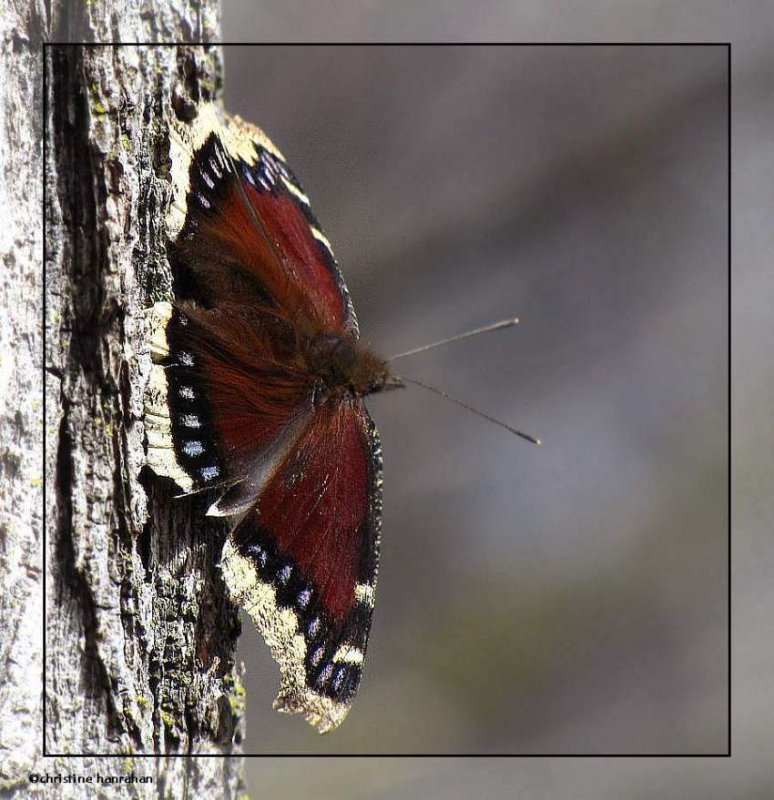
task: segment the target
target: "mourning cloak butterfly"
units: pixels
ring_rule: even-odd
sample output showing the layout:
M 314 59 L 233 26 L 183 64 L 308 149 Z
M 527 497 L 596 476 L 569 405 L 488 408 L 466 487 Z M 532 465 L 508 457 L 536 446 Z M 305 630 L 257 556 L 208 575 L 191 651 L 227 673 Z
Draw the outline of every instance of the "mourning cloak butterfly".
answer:
M 281 685 L 275 709 L 301 714 L 322 733 L 337 727 L 346 716 L 359 686 L 373 612 L 380 535 L 382 464 L 378 434 L 362 400 L 365 395 L 401 385 L 382 361 L 360 342 L 355 312 L 329 244 L 311 210 L 309 200 L 281 154 L 261 130 L 206 103 L 191 122 L 171 121 L 171 169 L 173 196 L 167 219 L 173 264 L 188 283 L 192 299 L 153 306 L 151 349 L 154 363 L 146 403 L 148 463 L 157 474 L 172 478 L 186 494 L 212 488 L 217 497 L 207 514 L 230 517 L 234 522 L 220 558 L 222 573 L 232 599 L 247 609 L 281 669 Z

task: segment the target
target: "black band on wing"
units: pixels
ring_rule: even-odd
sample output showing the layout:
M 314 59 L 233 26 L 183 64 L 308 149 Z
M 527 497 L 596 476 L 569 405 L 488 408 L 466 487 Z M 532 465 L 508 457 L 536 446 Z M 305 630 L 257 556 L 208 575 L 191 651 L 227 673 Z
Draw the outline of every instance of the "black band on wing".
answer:
M 272 587 L 277 607 L 292 611 L 297 632 L 303 637 L 306 645 L 304 663 L 306 687 L 339 703 L 348 704 L 358 690 L 372 622 L 374 593 L 379 557 L 382 469 L 381 448 L 375 426 L 364 407 L 359 406 L 359 418 L 369 455 L 369 494 L 368 507 L 359 529 L 357 539 L 359 551 L 357 584 L 349 611 L 343 619 L 335 619 L 320 600 L 319 586 L 304 573 L 292 556 L 278 550 L 275 536 L 261 524 L 259 512 L 248 514 L 236 527 L 230 536 L 240 555 L 252 563 L 259 581 Z
M 278 154 L 248 137 L 238 151 L 231 151 L 217 133 L 212 132 L 193 155 L 189 166 L 185 221 L 173 248 L 174 260 L 178 269 L 180 289 L 190 296 L 211 306 L 241 296 L 260 306 L 282 305 L 293 314 L 299 311 L 341 324 L 357 337 L 357 321 L 350 297 L 332 251 L 298 181 Z M 237 240 L 250 246 L 246 252 L 234 244 Z
M 196 489 L 217 485 L 225 476 L 224 460 L 216 434 L 207 390 L 197 363 L 197 355 L 194 350 L 186 345 L 186 331 L 189 321 L 184 312 L 174 308 L 166 330 L 169 354 L 161 363 L 165 367 L 168 390 L 167 401 L 169 412 L 172 441 L 177 462 L 190 477 Z
M 298 631 L 306 640 L 305 672 L 307 686 L 324 695 L 339 702 L 347 702 L 354 696 L 360 684 L 361 667 L 359 663 L 333 663 L 333 657 L 341 643 L 349 640 L 364 652 L 371 621 L 371 609 L 355 610 L 343 625 L 334 621 L 324 610 L 316 597 L 315 587 L 301 572 L 294 561 L 278 552 L 269 533 L 248 518 L 232 532 L 232 538 L 240 554 L 252 562 L 261 582 L 271 585 L 276 593 L 276 603 L 280 608 L 290 609 L 295 617 Z

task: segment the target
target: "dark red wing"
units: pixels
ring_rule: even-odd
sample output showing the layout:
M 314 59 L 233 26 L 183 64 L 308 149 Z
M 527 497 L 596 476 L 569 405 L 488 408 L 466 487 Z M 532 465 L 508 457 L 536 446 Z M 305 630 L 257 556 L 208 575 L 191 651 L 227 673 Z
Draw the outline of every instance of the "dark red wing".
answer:
M 233 300 L 236 292 L 250 302 L 278 307 L 294 317 L 302 329 L 305 324 L 315 332 L 350 330 L 357 334 L 357 323 L 346 288 L 329 244 L 311 210 L 308 199 L 279 152 L 260 131 L 236 118 L 229 118 L 220 132 L 212 131 L 193 154 L 189 168 L 185 209 L 185 223 L 178 237 L 175 249 L 180 261 L 195 272 L 215 305 L 224 299 Z
M 158 347 L 155 374 L 163 378 L 167 419 L 166 436 L 154 441 L 148 457 L 156 471 L 174 478 L 185 491 L 240 482 L 239 495 L 255 501 L 264 482 L 270 453 L 274 453 L 274 460 L 300 431 L 300 427 L 312 413 L 310 380 L 306 374 L 293 369 L 294 335 L 292 326 L 272 313 L 242 306 L 226 305 L 210 311 L 186 304 L 174 309 L 167 305 L 169 315 Z
M 359 400 L 332 401 L 321 407 L 261 495 L 256 507 L 235 527 L 223 556 L 224 576 L 234 598 L 246 605 L 280 665 L 283 680 L 277 704 L 284 710 L 305 713 L 312 724 L 325 731 L 342 721 L 357 690 L 371 622 L 378 555 L 381 502 L 381 454 L 375 427 Z
M 377 433 L 361 401 L 342 387 L 323 401 L 307 354 L 315 337 L 352 341 L 358 334 L 356 317 L 331 249 L 309 207 L 309 201 L 281 154 L 261 131 L 236 118 L 222 117 L 206 103 L 191 124 L 171 121 L 171 169 L 173 197 L 167 218 L 179 296 L 194 302 L 155 305 L 154 316 L 160 321 L 150 343 L 154 358 L 148 414 L 148 463 L 159 473 L 174 478 L 186 491 L 215 486 L 223 491 L 209 512 L 235 517 L 236 523 L 222 551 L 223 575 L 232 597 L 249 611 L 280 666 L 282 682 L 276 705 L 283 710 L 303 713 L 321 732 L 337 726 L 345 716 L 358 688 L 371 624 L 378 554 L 381 501 L 381 457 Z
M 369 500 L 369 469 L 370 454 L 363 436 L 362 413 L 353 403 L 332 403 L 319 411 L 297 444 L 291 456 L 267 486 L 257 505 L 261 527 L 269 532 L 278 550 L 292 559 L 314 587 L 321 606 L 334 621 L 341 622 L 354 604 L 354 590 L 359 571 L 361 526 L 367 515 Z

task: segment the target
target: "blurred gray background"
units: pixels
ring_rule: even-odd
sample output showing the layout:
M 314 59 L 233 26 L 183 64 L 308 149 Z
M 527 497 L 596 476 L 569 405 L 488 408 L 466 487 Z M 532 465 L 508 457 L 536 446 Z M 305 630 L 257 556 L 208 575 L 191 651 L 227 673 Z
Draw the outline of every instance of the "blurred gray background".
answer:
M 226 49 L 226 106 L 263 126 L 283 150 L 310 195 L 345 273 L 366 337 L 385 355 L 509 316 L 519 315 L 521 326 L 397 362 L 398 372 L 429 382 L 545 440 L 537 449 L 420 388 L 374 397 L 369 403 L 383 438 L 385 458 L 383 549 L 375 620 L 363 686 L 348 720 L 335 734 L 320 738 L 301 721 L 270 711 L 279 676 L 263 643 L 248 624 L 242 642 L 250 709 L 247 743 L 251 752 L 482 753 L 720 753 L 727 747 L 727 52 L 719 47 L 440 47 L 284 47 Z
M 252 752 L 303 753 L 720 753 L 726 746 L 726 358 L 726 55 L 719 48 L 260 48 L 226 48 L 226 105 L 266 128 L 286 154 L 310 195 L 350 284 L 365 335 L 385 355 L 514 313 L 523 319 L 519 328 L 405 360 L 401 371 L 442 387 L 545 440 L 539 451 L 418 388 L 377 398 L 370 404 L 385 444 L 386 482 L 383 558 L 373 635 L 364 683 L 349 719 L 336 734 L 319 738 L 300 721 L 270 712 L 278 674 L 257 634 L 246 624 L 242 642 L 250 709 L 247 749 Z M 754 717 L 774 718 L 765 688 L 770 654 L 745 671 L 760 676 L 756 691 L 736 691 L 735 759 L 640 761 L 251 761 L 252 786 L 264 797 L 383 797 L 517 796 L 522 797 L 640 797 L 640 787 L 679 797 L 765 796 L 767 765 L 733 772 Z M 756 105 L 771 90 L 761 43 L 769 32 L 759 25 L 735 92 Z M 735 363 L 735 377 L 744 372 L 741 403 L 764 411 L 773 388 L 770 374 L 748 356 Z M 759 171 L 764 136 L 760 117 L 740 117 L 750 144 L 740 167 L 758 188 L 760 204 L 772 200 Z M 745 537 L 749 581 L 735 583 L 736 605 L 756 609 L 769 564 Z M 753 480 L 742 532 L 754 535 L 770 505 L 754 459 L 745 459 L 736 471 Z M 745 316 L 761 319 L 772 289 L 748 263 L 742 290 Z M 224 39 L 244 37 L 254 11 L 226 2 Z M 762 430 L 747 429 L 745 454 L 771 468 Z M 368 36 L 378 7 L 348 17 L 346 34 Z M 261 31 L 287 37 L 286 14 L 277 11 Z M 763 207 L 744 238 L 762 253 L 772 237 L 753 230 Z

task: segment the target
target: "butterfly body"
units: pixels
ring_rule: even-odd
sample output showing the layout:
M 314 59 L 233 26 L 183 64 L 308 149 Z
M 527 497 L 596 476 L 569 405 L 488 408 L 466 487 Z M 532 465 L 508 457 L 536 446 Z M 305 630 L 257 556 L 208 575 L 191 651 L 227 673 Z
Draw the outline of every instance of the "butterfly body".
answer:
M 362 401 L 365 395 L 403 385 L 390 374 L 387 363 L 361 342 L 355 313 L 329 244 L 309 206 L 309 200 L 279 151 L 260 130 L 205 104 L 192 121 L 171 120 L 172 201 L 168 218 L 171 260 L 187 296 L 172 303 L 157 303 L 153 310 L 150 347 L 154 363 L 145 405 L 149 464 L 158 474 L 173 478 L 185 493 L 211 489 L 216 497 L 208 513 L 229 518 L 232 527 L 221 556 L 222 575 L 232 598 L 249 612 L 280 667 L 281 684 L 275 708 L 304 715 L 322 733 L 342 722 L 358 689 L 371 623 L 378 559 L 381 510 L 381 450 L 376 429 Z
M 356 340 L 350 337 L 341 337 L 334 334 L 321 334 L 309 343 L 306 354 L 309 371 L 317 377 L 316 394 L 325 399 L 339 399 L 348 394 L 354 397 L 361 397 L 391 388 L 397 388 L 403 385 L 400 380 L 391 375 L 386 362 Z

